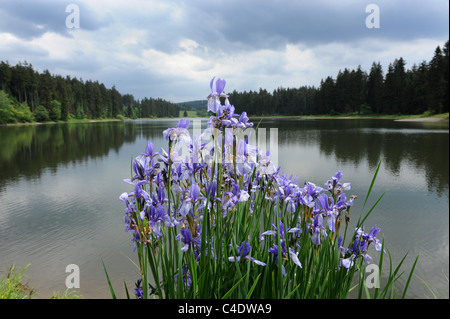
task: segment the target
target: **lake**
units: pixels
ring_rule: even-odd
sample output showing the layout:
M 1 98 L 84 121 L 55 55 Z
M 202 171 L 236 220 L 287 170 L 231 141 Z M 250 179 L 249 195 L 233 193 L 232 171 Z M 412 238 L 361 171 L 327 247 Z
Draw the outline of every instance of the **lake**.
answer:
M 4 271 L 7 265 L 25 266 L 31 262 L 25 276 L 31 286 L 36 289 L 38 298 L 50 298 L 55 290 L 62 293 L 66 290 L 66 265 L 77 264 L 80 270 L 80 292 L 84 298 L 111 298 L 102 264 L 104 262 L 119 298 L 125 298 L 124 280 L 131 291 L 138 276 L 130 235 L 124 232 L 122 217 L 125 208 L 118 195 L 131 189 L 122 180 L 130 177 L 130 165 L 132 158 L 144 150 L 148 140 L 152 141 L 157 150 L 166 145 L 161 131 L 176 125 L 178 119 L 108 122 L 0 127 L 0 271 Z M 434 287 L 439 296 L 448 298 L 448 293 L 443 295 L 438 289 L 449 290 L 449 121 L 435 123 L 364 119 L 264 119 L 259 127 L 277 129 L 277 141 L 278 163 L 286 174 L 297 175 L 299 184 L 309 181 L 322 185 L 340 169 L 343 173 L 342 181 L 351 182 L 352 188 L 347 194 L 359 196 L 351 210 L 351 221 L 355 222 L 361 214 L 363 202 L 378 163 L 382 159 L 380 171 L 367 206 L 371 206 L 386 190 L 385 195 L 366 222 L 367 229 L 375 224 L 382 229 L 378 238 L 384 237 L 395 266 L 408 253 L 403 269 L 408 273 L 416 256 L 420 256 L 407 298 L 433 297 L 421 280 Z M 207 125 L 204 118 L 201 125 Z M 406 282 L 406 275 L 400 283 Z

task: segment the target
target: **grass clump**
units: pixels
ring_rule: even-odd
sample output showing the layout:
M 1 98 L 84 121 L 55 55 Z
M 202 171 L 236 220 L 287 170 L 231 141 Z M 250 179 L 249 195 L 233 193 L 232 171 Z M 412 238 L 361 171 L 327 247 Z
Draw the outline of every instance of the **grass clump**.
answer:
M 24 274 L 27 269 L 30 265 L 30 264 L 19 270 L 15 265 L 7 266 L 6 273 L 4 276 L 0 277 L 0 299 L 31 299 L 32 295 L 35 293 L 34 289 L 29 287 L 28 283 L 24 283 Z

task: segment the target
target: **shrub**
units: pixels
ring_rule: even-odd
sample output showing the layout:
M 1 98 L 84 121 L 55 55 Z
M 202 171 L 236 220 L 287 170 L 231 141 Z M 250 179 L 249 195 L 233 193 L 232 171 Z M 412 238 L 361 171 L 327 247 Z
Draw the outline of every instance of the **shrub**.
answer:
M 85 117 L 85 115 L 82 107 L 78 106 L 76 109 L 75 116 L 76 119 L 84 119 Z
M 34 292 L 28 285 L 23 283 L 24 273 L 30 265 L 28 265 L 21 270 L 18 270 L 15 265 L 11 266 L 7 266 L 6 275 L 0 278 L 0 299 L 21 299 L 30 298 Z
M 57 121 L 61 119 L 61 102 L 60 102 L 56 100 L 52 100 L 51 103 L 51 104 L 48 114 L 49 112 L 49 116 L 50 120 L 55 121 Z
M 34 117 L 29 107 L 26 103 L 22 103 L 18 105 L 15 110 L 15 116 L 18 121 L 23 122 L 32 122 L 34 121 Z
M 37 122 L 45 122 L 50 120 L 49 113 L 45 107 L 41 105 L 38 105 L 34 111 L 34 116 Z
M 0 90 L 0 124 L 4 124 L 13 122 L 15 121 L 14 110 L 13 104 L 11 99 L 9 97 L 4 91 Z
M 365 103 L 361 105 L 360 112 L 361 115 L 369 115 L 373 113 L 372 110 L 371 106 L 369 104 Z

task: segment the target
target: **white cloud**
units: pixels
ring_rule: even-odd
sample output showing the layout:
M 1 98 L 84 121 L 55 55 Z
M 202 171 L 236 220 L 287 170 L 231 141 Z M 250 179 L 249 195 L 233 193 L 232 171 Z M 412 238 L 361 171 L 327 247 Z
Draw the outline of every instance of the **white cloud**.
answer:
M 213 76 L 226 78 L 228 91 L 235 89 L 239 91 L 266 88 L 269 92 L 279 87 L 319 86 L 320 80 L 330 76 L 335 77 L 338 71 L 345 68 L 354 69 L 359 65 L 368 73 L 372 62 L 380 62 L 385 70 L 393 60 L 402 56 L 409 67 L 424 60 L 430 60 L 437 45 L 443 45 L 449 36 L 439 27 L 441 23 L 448 22 L 448 16 L 436 14 L 439 8 L 448 9 L 448 2 L 436 3 L 426 6 L 416 1 L 406 8 L 402 3 L 397 4 L 381 2 L 382 25 L 379 30 L 369 30 L 364 27 L 365 5 L 353 1 L 337 4 L 321 1 L 316 5 L 285 2 L 278 6 L 271 4 L 236 1 L 205 3 L 191 1 L 187 4 L 172 1 L 102 0 L 101 1 L 80 1 L 81 28 L 72 30 L 58 26 L 64 23 L 66 12 L 51 7 L 51 2 L 45 2 L 46 10 L 52 9 L 50 24 L 44 24 L 42 17 L 37 18 L 40 8 L 28 8 L 25 13 L 10 4 L 0 10 L 0 59 L 14 64 L 26 60 L 38 70 L 49 69 L 51 73 L 99 81 L 107 86 L 115 85 L 121 93 L 132 93 L 137 99 L 149 96 L 163 98 L 178 102 L 188 99 L 201 99 L 208 93 L 209 81 Z M 16 24 L 16 29 L 1 23 L 2 18 L 12 21 L 26 21 L 28 25 Z M 393 22 L 393 14 L 402 10 L 410 16 L 397 16 Z M 23 36 L 30 30 L 35 30 L 32 37 Z M 423 18 L 411 24 L 411 17 Z M 342 22 L 343 26 L 334 29 Z

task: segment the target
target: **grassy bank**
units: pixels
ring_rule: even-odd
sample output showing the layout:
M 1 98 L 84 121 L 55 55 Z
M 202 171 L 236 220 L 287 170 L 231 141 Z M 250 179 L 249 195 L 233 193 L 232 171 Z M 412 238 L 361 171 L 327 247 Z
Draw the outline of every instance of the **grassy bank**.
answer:
M 10 266 L 6 266 L 6 270 L 0 270 L 0 299 L 33 299 L 36 293 L 35 289 L 29 286 L 27 282 L 25 282 L 25 273 L 27 269 L 31 264 L 30 264 L 20 269 L 14 265 Z M 50 298 L 53 299 L 78 299 L 82 296 L 76 291 L 67 289 L 64 293 L 54 292 Z
M 365 115 L 351 114 L 329 115 L 297 115 L 293 116 L 289 115 L 265 115 L 252 117 L 252 119 L 385 119 L 405 121 L 409 120 L 414 121 L 449 121 L 449 113 L 431 114 L 427 113 L 416 115 Z M 124 118 L 85 119 L 81 119 L 71 118 L 67 121 L 57 121 L 35 122 L 0 124 L 0 126 L 21 126 L 34 125 L 51 124 L 74 123 L 85 123 L 108 122 L 114 122 L 127 120 L 131 120 L 133 119 L 122 117 Z M 187 111 L 187 118 L 198 118 L 197 111 Z M 139 118 L 139 120 L 152 119 L 173 119 L 173 117 L 162 117 L 158 118 Z M 179 118 L 184 118 L 184 111 L 180 111 Z M 208 116 L 204 118 L 210 118 Z
M 28 286 L 28 284 L 24 283 L 24 273 L 29 266 L 29 265 L 20 270 L 14 266 L 7 266 L 6 268 L 5 275 L 1 274 L 0 279 L 0 299 L 30 299 L 34 293 L 34 290 Z M 1 270 L 0 273 L 4 273 Z
M 355 113 L 351 114 L 325 115 L 275 115 L 277 114 L 270 115 L 252 116 L 253 119 L 259 119 L 263 118 L 272 119 L 284 119 L 282 118 L 291 119 L 379 119 L 402 120 L 433 120 L 437 121 L 442 120 L 449 120 L 449 113 L 433 114 L 426 112 L 422 114 L 410 115 L 402 115 L 380 114 L 371 114 L 363 115 Z M 196 111 L 186 111 L 187 113 L 187 118 L 195 118 L 199 117 Z M 181 118 L 186 117 L 184 115 L 184 111 L 180 111 L 179 116 Z
M 184 112 L 185 112 L 184 110 L 180 110 L 179 113 L 179 117 L 182 118 L 186 117 L 189 118 L 194 118 L 198 117 L 197 111 L 186 111 L 187 115 L 188 116 L 184 116 Z
M 0 125 L 1 126 L 20 126 L 39 125 L 48 124 L 53 125 L 51 124 L 78 123 L 86 123 L 107 122 L 116 122 L 125 120 L 127 118 L 119 119 L 115 118 L 95 119 L 77 119 L 73 118 L 66 121 L 56 121 L 36 122 L 12 123 L 4 124 Z
M 261 118 L 276 119 L 280 118 L 281 119 L 285 118 L 296 119 L 380 119 L 403 120 L 449 120 L 449 113 L 431 114 L 427 113 L 416 115 L 388 115 L 384 114 L 376 115 L 375 114 L 371 115 L 346 114 L 334 115 L 298 115 L 294 116 L 282 115 L 273 115 L 255 116 L 251 119 Z

